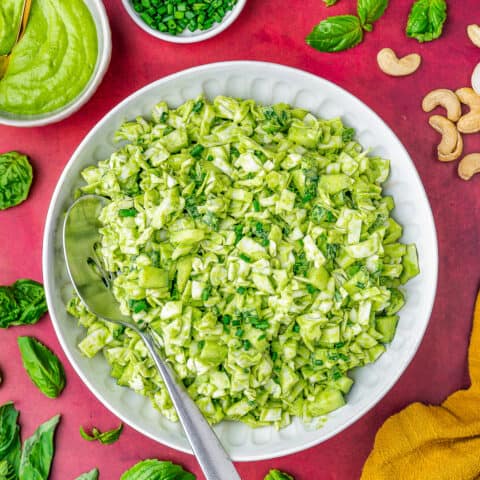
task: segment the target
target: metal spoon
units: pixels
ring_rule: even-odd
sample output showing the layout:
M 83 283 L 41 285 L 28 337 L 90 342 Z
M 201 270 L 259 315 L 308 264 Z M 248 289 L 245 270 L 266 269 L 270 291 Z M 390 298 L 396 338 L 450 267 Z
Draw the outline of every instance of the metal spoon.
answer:
M 24 0 L 23 3 L 21 21 L 20 21 L 16 39 L 9 53 L 4 55 L 0 55 L 0 80 L 4 77 L 8 68 L 12 52 L 15 46 L 19 43 L 25 32 L 29 17 L 31 8 L 31 4 L 32 0 Z
M 142 338 L 165 384 L 194 453 L 207 480 L 241 480 L 232 462 L 212 429 L 184 388 L 177 381 L 170 367 L 161 357 L 152 333 L 146 328 L 142 328 L 130 318 L 121 313 L 118 303 L 111 290 L 113 275 L 106 271 L 97 254 L 97 248 L 101 239 L 99 231 L 100 223 L 98 219 L 101 211 L 110 201 L 106 198 L 95 195 L 86 195 L 75 201 L 67 211 L 63 231 L 64 252 L 69 276 L 78 295 L 89 311 L 104 321 L 115 323 L 132 329 Z

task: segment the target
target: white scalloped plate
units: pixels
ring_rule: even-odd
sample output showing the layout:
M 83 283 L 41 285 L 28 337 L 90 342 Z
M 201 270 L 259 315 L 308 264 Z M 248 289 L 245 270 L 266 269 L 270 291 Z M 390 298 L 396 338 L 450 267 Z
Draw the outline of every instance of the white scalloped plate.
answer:
M 252 429 L 240 423 L 224 422 L 214 428 L 233 459 L 237 461 L 248 461 L 272 458 L 293 453 L 320 443 L 340 432 L 370 410 L 392 387 L 411 361 L 422 339 L 429 320 L 436 290 L 438 263 L 436 231 L 430 207 L 423 187 L 412 161 L 397 137 L 375 113 L 359 100 L 341 88 L 319 77 L 294 69 L 274 64 L 244 61 L 212 64 L 193 68 L 167 77 L 149 85 L 130 96 L 110 112 L 93 128 L 70 159 L 56 187 L 48 213 L 44 237 L 43 266 L 47 299 L 50 313 L 59 341 L 80 377 L 103 404 L 125 422 L 149 437 L 178 450 L 190 452 L 189 446 L 180 426 L 165 419 L 152 407 L 147 399 L 126 388 L 119 387 L 109 375 L 109 367 L 101 355 L 92 360 L 82 357 L 76 346 L 83 332 L 64 310 L 72 291 L 67 278 L 61 246 L 61 227 L 64 213 L 71 202 L 74 189 L 80 184 L 80 173 L 83 168 L 109 156 L 115 149 L 112 140 L 114 132 L 123 121 L 140 115 L 149 116 L 152 105 L 163 99 L 174 107 L 203 92 L 210 98 L 219 94 L 252 99 L 265 104 L 284 102 L 308 109 L 317 115 L 327 118 L 339 116 L 349 125 L 356 129 L 359 141 L 373 153 L 391 159 L 392 173 L 385 186 L 386 193 L 393 195 L 397 205 L 393 215 L 404 227 L 403 242 L 416 242 L 419 254 L 421 274 L 406 285 L 407 303 L 402 311 L 397 333 L 394 340 L 377 362 L 352 373 L 355 381 L 346 406 L 330 414 L 326 423 L 320 430 L 311 429 L 296 420 L 289 427 L 277 432 L 272 428 Z

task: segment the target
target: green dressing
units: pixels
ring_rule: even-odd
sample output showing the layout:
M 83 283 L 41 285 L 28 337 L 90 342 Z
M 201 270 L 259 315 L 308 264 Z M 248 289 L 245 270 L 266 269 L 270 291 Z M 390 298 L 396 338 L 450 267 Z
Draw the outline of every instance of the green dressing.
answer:
M 50 112 L 60 108 L 72 101 L 82 92 L 93 74 L 98 55 L 97 34 L 95 24 L 89 10 L 82 0 L 33 0 L 31 13 L 24 37 L 14 49 L 6 75 L 0 82 L 0 110 L 12 113 L 34 115 Z M 21 0 L 2 0 L 0 7 L 0 54 L 8 52 L 15 40 L 20 14 Z

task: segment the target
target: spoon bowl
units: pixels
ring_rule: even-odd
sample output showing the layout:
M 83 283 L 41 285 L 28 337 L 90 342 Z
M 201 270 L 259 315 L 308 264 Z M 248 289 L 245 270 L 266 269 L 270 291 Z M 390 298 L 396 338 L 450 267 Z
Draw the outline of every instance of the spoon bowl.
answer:
M 137 325 L 128 317 L 122 314 L 119 305 L 112 292 L 111 287 L 114 275 L 105 268 L 99 252 L 99 248 L 101 241 L 99 216 L 102 210 L 109 202 L 106 198 L 95 195 L 87 195 L 74 202 L 67 212 L 64 227 L 64 251 L 68 272 L 77 295 L 88 305 L 88 309 L 95 315 L 102 318 L 137 330 Z

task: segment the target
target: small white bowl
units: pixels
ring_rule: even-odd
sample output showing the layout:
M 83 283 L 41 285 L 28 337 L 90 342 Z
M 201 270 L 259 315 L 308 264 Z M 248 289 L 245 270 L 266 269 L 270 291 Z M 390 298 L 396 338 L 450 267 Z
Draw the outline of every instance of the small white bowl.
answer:
M 36 115 L 24 115 L 0 111 L 0 124 L 18 127 L 31 127 L 42 126 L 60 121 L 68 117 L 77 111 L 93 96 L 103 79 L 110 63 L 112 47 L 111 32 L 107 14 L 103 2 L 96 0 L 84 0 L 92 15 L 97 30 L 98 48 L 98 53 L 97 62 L 93 74 L 85 88 L 76 98 L 66 105 L 54 111 Z
M 130 16 L 137 25 L 149 34 L 158 38 L 169 42 L 185 44 L 190 43 L 194 43 L 209 39 L 219 34 L 230 26 L 238 17 L 245 6 L 247 0 L 239 0 L 232 10 L 228 12 L 220 23 L 215 23 L 210 29 L 202 31 L 198 30 L 191 32 L 188 29 L 178 35 L 173 35 L 159 31 L 148 26 L 134 9 L 131 0 L 121 0 L 124 6 Z

